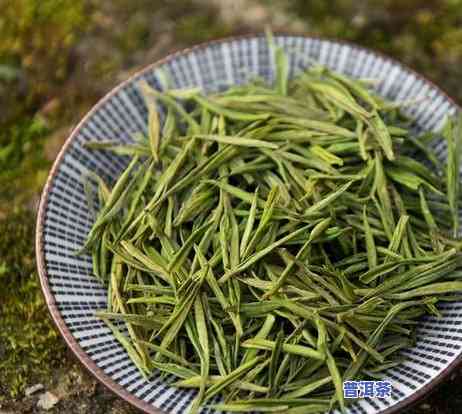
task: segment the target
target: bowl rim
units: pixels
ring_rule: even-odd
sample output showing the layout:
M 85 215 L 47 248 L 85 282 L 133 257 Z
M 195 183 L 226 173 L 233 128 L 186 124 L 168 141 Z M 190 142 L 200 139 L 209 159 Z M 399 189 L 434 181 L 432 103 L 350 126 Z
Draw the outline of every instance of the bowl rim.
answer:
M 81 128 L 95 112 L 99 110 L 101 106 L 123 88 L 139 76 L 165 64 L 178 57 L 186 55 L 194 51 L 201 50 L 214 45 L 247 39 L 265 37 L 264 33 L 258 32 L 252 32 L 244 34 L 235 35 L 208 40 L 189 47 L 174 49 L 164 57 L 136 71 L 123 81 L 119 83 L 103 96 L 97 102 L 73 128 L 59 152 L 51 168 L 41 194 L 36 224 L 35 246 L 38 275 L 43 296 L 52 319 L 60 334 L 69 348 L 82 365 L 108 389 L 133 406 L 147 414 L 169 414 L 157 408 L 131 393 L 113 379 L 100 368 L 95 363 L 79 344 L 66 324 L 57 307 L 55 298 L 49 285 L 44 249 L 44 227 L 46 210 L 53 181 L 60 167 L 67 150 L 74 141 Z M 443 96 L 461 113 L 462 108 L 451 96 L 433 81 L 399 60 L 374 49 L 359 45 L 351 41 L 304 32 L 275 30 L 274 37 L 298 37 L 329 42 L 343 46 L 348 46 L 354 50 L 362 51 L 380 58 L 412 74 L 418 79 L 427 83 Z M 392 414 L 401 412 L 413 405 L 435 388 L 443 383 L 456 368 L 462 364 L 462 351 L 455 359 L 427 384 L 406 398 L 381 412 L 381 414 Z

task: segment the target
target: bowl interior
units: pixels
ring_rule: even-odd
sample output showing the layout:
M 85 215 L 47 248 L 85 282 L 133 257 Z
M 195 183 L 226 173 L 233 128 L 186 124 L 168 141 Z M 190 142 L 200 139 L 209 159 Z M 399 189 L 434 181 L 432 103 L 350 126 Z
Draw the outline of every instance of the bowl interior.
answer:
M 271 80 L 273 71 L 265 37 L 246 37 L 215 42 L 193 48 L 173 55 L 147 68 L 115 89 L 90 112 L 74 131 L 57 160 L 45 189 L 39 216 L 37 251 L 41 281 L 50 310 L 66 340 L 84 363 L 107 385 L 134 404 L 148 412 L 184 413 L 195 393 L 170 387 L 173 378 L 161 378 L 156 372 L 147 380 L 143 378 L 106 326 L 94 316 L 94 310 L 106 307 L 106 290 L 92 274 L 92 265 L 90 256 L 77 256 L 73 253 L 81 247 L 93 221 L 85 200 L 81 178 L 91 169 L 111 183 L 127 164 L 128 159 L 100 151 L 88 151 L 82 145 L 85 141 L 114 139 L 129 142 L 137 131 L 146 132 L 147 118 L 146 109 L 135 85 L 143 78 L 154 88 L 163 89 L 166 77 L 174 88 L 199 86 L 207 92 L 218 90 L 247 81 L 256 75 Z M 378 79 L 376 89 L 379 94 L 393 100 L 403 100 L 428 97 L 420 103 L 409 107 L 404 111 L 414 119 L 422 130 L 436 130 L 440 128 L 445 116 L 457 111 L 456 105 L 436 87 L 415 73 L 396 62 L 367 50 L 348 44 L 300 36 L 275 36 L 276 43 L 284 47 L 289 55 L 291 77 L 314 61 L 354 77 Z M 385 373 L 384 377 L 393 383 L 392 397 L 383 399 L 362 399 L 348 408 L 348 413 L 371 413 L 401 411 L 402 407 L 427 391 L 431 382 L 444 376 L 460 356 L 462 343 L 462 303 L 448 303 L 441 307 L 443 318 L 425 317 L 419 327 L 416 347 L 403 351 L 405 362 Z M 434 147 L 439 157 L 445 158 L 445 146 L 441 141 Z M 213 412 L 204 408 L 202 413 Z

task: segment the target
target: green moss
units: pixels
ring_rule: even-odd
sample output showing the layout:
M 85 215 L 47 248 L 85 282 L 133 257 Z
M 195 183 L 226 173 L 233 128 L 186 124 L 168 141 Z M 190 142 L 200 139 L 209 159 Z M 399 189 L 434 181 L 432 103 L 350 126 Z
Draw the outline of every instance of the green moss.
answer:
M 7 63 L 22 73 L 23 79 L 27 79 L 27 85 L 22 85 L 28 91 L 20 97 L 22 102 L 15 111 L 20 111 L 22 106 L 33 107 L 46 96 L 66 77 L 73 46 L 77 40 L 79 34 L 86 26 L 84 0 L 4 0 L 1 6 L 2 11 L 0 15 L 0 31 L 2 39 L 0 43 L 0 63 Z M 10 110 L 8 114 L 10 118 L 17 115 Z
M 27 204 L 39 192 L 50 164 L 44 156 L 44 137 L 51 131 L 42 117 L 36 115 L 37 108 L 58 92 L 69 75 L 74 46 L 86 27 L 85 16 L 87 9 L 85 0 L 45 0 L 38 2 L 34 0 L 5 0 L 1 2 L 0 25 L 1 40 L 0 45 L 0 122 L 2 126 L 0 130 L 0 201 L 8 201 L 8 205 L 0 204 L 0 212 L 4 213 L 12 206 Z
M 29 116 L 19 120 L 8 128 L 0 130 L 0 167 L 0 187 L 2 190 L 0 194 L 0 200 L 8 201 L 12 205 L 22 204 L 30 199 L 32 195 L 36 195 L 43 184 L 44 176 L 49 167 L 49 162 L 45 159 L 43 150 L 44 144 L 44 139 L 48 132 L 48 128 L 40 117 L 29 118 Z
M 189 45 L 227 36 L 233 33 L 233 29 L 219 19 L 215 10 L 211 8 L 207 9 L 202 8 L 189 4 L 189 7 L 185 7 L 184 10 L 188 10 L 188 12 L 178 18 L 175 30 L 176 37 L 179 41 Z
M 0 395 L 7 399 L 16 397 L 22 392 L 25 386 L 38 382 L 49 383 L 54 369 L 62 364 L 62 360 L 64 353 L 64 345 L 52 325 L 38 285 L 38 280 L 35 270 L 35 264 L 33 242 L 34 237 L 33 214 L 29 211 L 22 209 L 12 212 L 7 219 L 0 220 L 0 283 L 2 287 L 0 291 L 1 316 L 0 323 L 0 388 Z
M 290 0 L 285 3 L 287 12 L 306 21 L 306 27 L 310 32 L 330 37 L 347 39 L 371 48 L 382 51 L 401 60 L 433 79 L 460 102 L 462 102 L 462 90 L 459 86 L 462 70 L 460 63 L 462 56 L 462 32 L 460 28 L 460 22 L 462 18 L 462 0 L 387 0 L 383 1 L 369 0 L 358 2 L 347 0 L 334 0 L 329 2 L 322 0 Z M 263 2 L 269 6 L 275 2 L 267 0 Z
M 136 0 L 130 3 L 123 0 L 116 0 L 113 6 L 115 10 L 114 14 L 124 17 L 124 31 L 115 31 L 114 43 L 121 55 L 129 59 L 129 54 L 155 46 L 158 36 L 152 37 L 158 32 L 158 28 L 153 26 L 152 15 L 145 10 L 152 10 L 155 17 L 164 23 L 170 22 L 175 23 L 171 34 L 175 39 L 176 44 L 189 45 L 232 34 L 232 28 L 222 22 L 219 17 L 217 11 L 214 7 L 206 7 L 193 0 L 176 0 L 173 8 L 168 0 L 159 0 L 154 8 L 152 1 Z

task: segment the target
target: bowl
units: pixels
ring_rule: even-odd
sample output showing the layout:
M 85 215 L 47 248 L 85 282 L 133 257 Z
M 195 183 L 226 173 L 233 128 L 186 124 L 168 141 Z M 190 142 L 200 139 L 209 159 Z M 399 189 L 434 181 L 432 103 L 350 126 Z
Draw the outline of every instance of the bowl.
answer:
M 136 87 L 137 82 L 143 79 L 156 89 L 163 89 L 163 80 L 167 74 L 175 88 L 199 86 L 206 92 L 221 90 L 235 84 L 243 83 L 257 75 L 271 80 L 273 69 L 265 36 L 252 35 L 213 41 L 172 54 L 142 70 L 115 88 L 96 104 L 78 125 L 67 140 L 54 163 L 41 198 L 36 237 L 36 251 L 40 282 L 51 316 L 67 344 L 87 369 L 107 387 L 136 407 L 147 413 L 185 413 L 194 396 L 192 391 L 175 389 L 168 384 L 172 381 L 155 373 L 148 379 L 143 378 L 122 347 L 103 323 L 94 316 L 94 311 L 106 306 L 106 288 L 92 275 L 92 265 L 90 256 L 76 256 L 75 252 L 81 247 L 92 224 L 92 217 L 85 200 L 81 177 L 91 169 L 110 182 L 116 178 L 127 164 L 127 158 L 108 153 L 86 150 L 83 145 L 87 141 L 95 139 L 119 139 L 124 142 L 130 142 L 134 133 L 147 130 L 147 111 Z M 376 92 L 394 101 L 426 97 L 417 104 L 406 107 L 403 111 L 415 120 L 420 130 L 439 130 L 446 115 L 454 113 L 460 109 L 443 91 L 422 76 L 393 59 L 349 43 L 299 35 L 276 35 L 274 41 L 288 51 L 291 77 L 314 60 L 330 68 L 354 77 L 377 79 Z M 386 371 L 384 377 L 392 383 L 393 390 L 390 398 L 363 398 L 348 407 L 348 414 L 391 413 L 401 412 L 448 376 L 462 359 L 462 303 L 452 302 L 440 306 L 443 318 L 429 316 L 422 319 L 418 327 L 416 346 L 402 352 L 404 360 L 400 365 Z M 446 145 L 439 141 L 434 149 L 438 157 L 445 158 Z

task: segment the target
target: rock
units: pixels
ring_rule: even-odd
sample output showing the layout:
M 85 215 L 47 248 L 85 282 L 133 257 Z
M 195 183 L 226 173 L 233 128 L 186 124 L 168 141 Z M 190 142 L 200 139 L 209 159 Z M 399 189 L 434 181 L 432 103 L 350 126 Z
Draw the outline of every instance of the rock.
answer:
M 43 384 L 39 384 L 41 383 L 37 384 L 36 384 L 25 389 L 25 396 L 28 397 L 29 397 L 39 391 L 43 390 L 44 388 Z
M 37 407 L 41 408 L 45 410 L 49 410 L 57 404 L 59 400 L 55 395 L 50 392 L 46 392 L 41 395 L 37 404 Z

